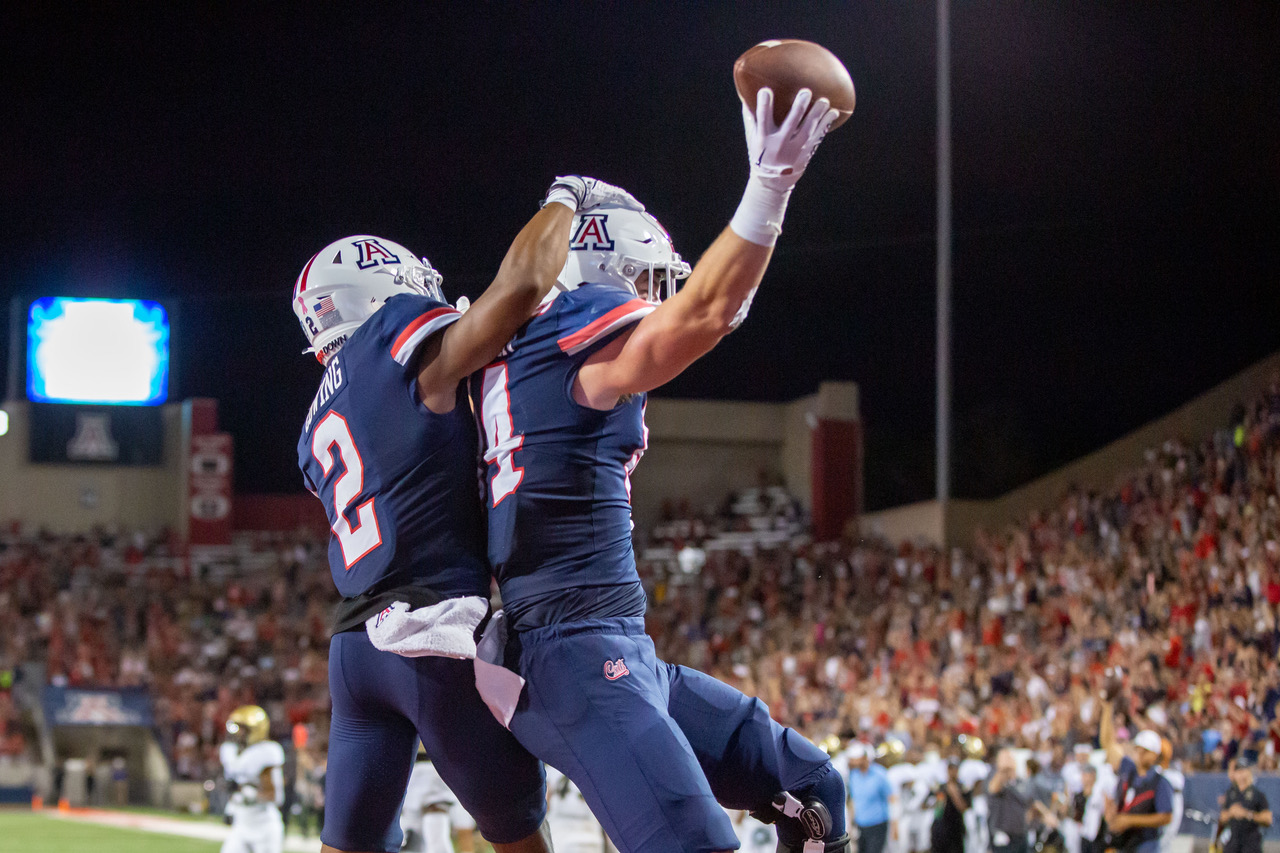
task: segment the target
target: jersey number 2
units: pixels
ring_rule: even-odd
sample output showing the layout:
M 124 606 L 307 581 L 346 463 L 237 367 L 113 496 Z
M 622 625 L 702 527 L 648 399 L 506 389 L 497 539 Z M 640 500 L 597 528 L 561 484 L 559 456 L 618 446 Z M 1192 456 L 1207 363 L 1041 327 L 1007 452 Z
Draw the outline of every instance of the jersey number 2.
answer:
M 333 508 L 332 529 L 340 544 L 346 569 L 350 570 L 355 563 L 382 543 L 372 496 L 356 508 L 356 525 L 352 525 L 346 515 L 348 508 L 363 490 L 363 464 L 346 421 L 338 413 L 330 411 L 317 426 L 314 432 L 311 447 L 313 456 L 322 466 L 326 479 L 335 463 L 331 448 L 336 445 L 345 471 L 333 482 Z
M 513 457 L 514 452 L 523 446 L 524 435 L 514 435 L 506 363 L 499 363 L 486 368 L 483 375 L 481 412 L 487 448 L 483 458 L 487 464 L 496 465 L 497 470 L 491 478 L 492 506 L 496 507 L 505 497 L 515 492 L 523 479 L 524 469 L 516 466 Z

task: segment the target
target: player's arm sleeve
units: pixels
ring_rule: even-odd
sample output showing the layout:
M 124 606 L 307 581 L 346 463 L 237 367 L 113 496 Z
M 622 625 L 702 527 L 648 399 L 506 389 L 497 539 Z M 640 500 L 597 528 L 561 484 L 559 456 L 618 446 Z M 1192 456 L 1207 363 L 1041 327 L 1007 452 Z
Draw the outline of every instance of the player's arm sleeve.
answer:
M 264 766 L 269 767 L 280 768 L 285 764 L 286 758 L 283 747 L 278 742 L 270 741 L 269 744 L 270 748 L 264 758 Z
M 1172 815 L 1173 809 L 1173 789 L 1171 783 L 1166 779 L 1160 778 L 1157 783 L 1154 797 L 1155 809 L 1156 813 Z
M 219 759 L 223 769 L 224 775 L 230 775 L 237 758 L 239 754 L 239 750 L 235 743 L 227 741 L 219 746 Z
M 547 204 L 527 223 L 510 246 L 492 283 L 455 325 L 423 351 L 418 364 L 419 392 L 425 397 L 451 391 L 460 380 L 492 361 L 526 321 L 553 287 L 567 257 L 573 211 L 563 204 Z
M 584 377 L 597 369 L 594 365 L 607 362 L 615 356 L 619 348 L 636 326 L 657 310 L 657 306 L 618 288 L 596 287 L 582 289 L 560 296 L 557 301 L 563 300 L 557 315 L 556 344 L 562 354 L 574 363 L 574 379 L 581 387 L 588 406 L 606 411 L 617 404 L 619 395 L 599 394 L 599 388 L 583 382 Z
M 386 312 L 385 316 L 379 318 L 385 325 L 384 345 L 389 356 L 407 372 L 415 371 L 424 345 L 438 333 L 459 320 L 462 315 L 458 310 L 444 303 L 424 297 L 398 297 L 386 305 L 379 313 Z
M 560 298 L 565 300 L 557 326 L 557 346 L 564 355 L 579 361 L 584 361 L 622 333 L 634 326 L 657 309 L 654 304 L 619 289 L 594 288 L 590 290 L 578 291 Z

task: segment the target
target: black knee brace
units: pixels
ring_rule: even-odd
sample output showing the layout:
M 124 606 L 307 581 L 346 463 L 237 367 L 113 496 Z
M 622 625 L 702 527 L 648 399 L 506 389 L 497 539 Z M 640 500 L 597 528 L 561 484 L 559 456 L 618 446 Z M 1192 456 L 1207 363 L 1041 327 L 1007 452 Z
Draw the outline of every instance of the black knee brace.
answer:
M 798 844 L 779 841 L 778 853 L 847 853 L 851 848 L 850 836 L 846 833 L 835 839 L 825 839 L 832 828 L 831 815 L 826 805 L 816 798 L 807 798 L 803 803 L 788 792 L 780 792 L 767 807 L 751 811 L 751 816 L 766 824 L 773 824 L 782 821 L 794 821 L 799 827 L 806 840 Z

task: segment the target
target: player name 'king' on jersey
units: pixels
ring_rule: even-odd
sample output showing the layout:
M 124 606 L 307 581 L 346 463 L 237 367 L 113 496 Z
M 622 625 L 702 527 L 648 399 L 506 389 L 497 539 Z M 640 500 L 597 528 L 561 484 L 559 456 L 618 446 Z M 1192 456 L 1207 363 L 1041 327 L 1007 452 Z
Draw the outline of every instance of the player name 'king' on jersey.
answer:
M 298 446 L 299 463 L 309 488 L 323 501 L 333 533 L 329 546 L 330 571 L 340 593 L 347 598 L 407 587 L 426 587 L 445 598 L 489 594 L 489 572 L 484 555 L 483 520 L 476 474 L 477 436 L 464 384 L 460 383 L 454 410 L 446 414 L 431 413 L 418 399 L 414 355 L 425 340 L 461 316 L 454 308 L 424 296 L 404 294 L 392 297 L 349 338 L 327 366 L 319 390 L 309 410 Z
M 559 294 L 519 331 L 500 357 L 470 380 L 474 406 L 482 422 L 485 447 L 489 554 L 507 612 L 519 613 L 524 605 L 573 588 L 601 588 L 638 582 L 631 537 L 630 475 L 646 446 L 647 434 L 643 418 L 644 395 L 634 395 L 606 412 L 585 407 L 573 399 L 573 382 L 586 359 L 657 306 L 619 288 L 595 283 Z

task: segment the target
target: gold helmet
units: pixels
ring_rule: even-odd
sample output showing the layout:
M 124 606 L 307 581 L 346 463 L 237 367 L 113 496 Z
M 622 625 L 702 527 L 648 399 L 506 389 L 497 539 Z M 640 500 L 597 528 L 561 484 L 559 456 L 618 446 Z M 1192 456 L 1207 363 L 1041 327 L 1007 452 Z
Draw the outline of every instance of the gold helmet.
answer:
M 270 722 L 266 711 L 258 705 L 245 705 L 237 708 L 229 715 L 226 724 L 226 731 L 233 736 L 242 732 L 247 732 L 247 743 L 251 744 L 266 740 L 269 734 Z
M 842 743 L 838 734 L 829 734 L 817 744 L 829 756 L 834 756 L 840 751 Z
M 958 742 L 962 750 L 967 758 L 980 759 L 984 758 L 986 752 L 986 748 L 982 739 L 974 735 L 967 735 L 963 734 L 958 737 Z
M 875 748 L 875 758 L 885 767 L 891 766 L 901 761 L 906 751 L 905 742 L 895 737 L 890 737 Z

